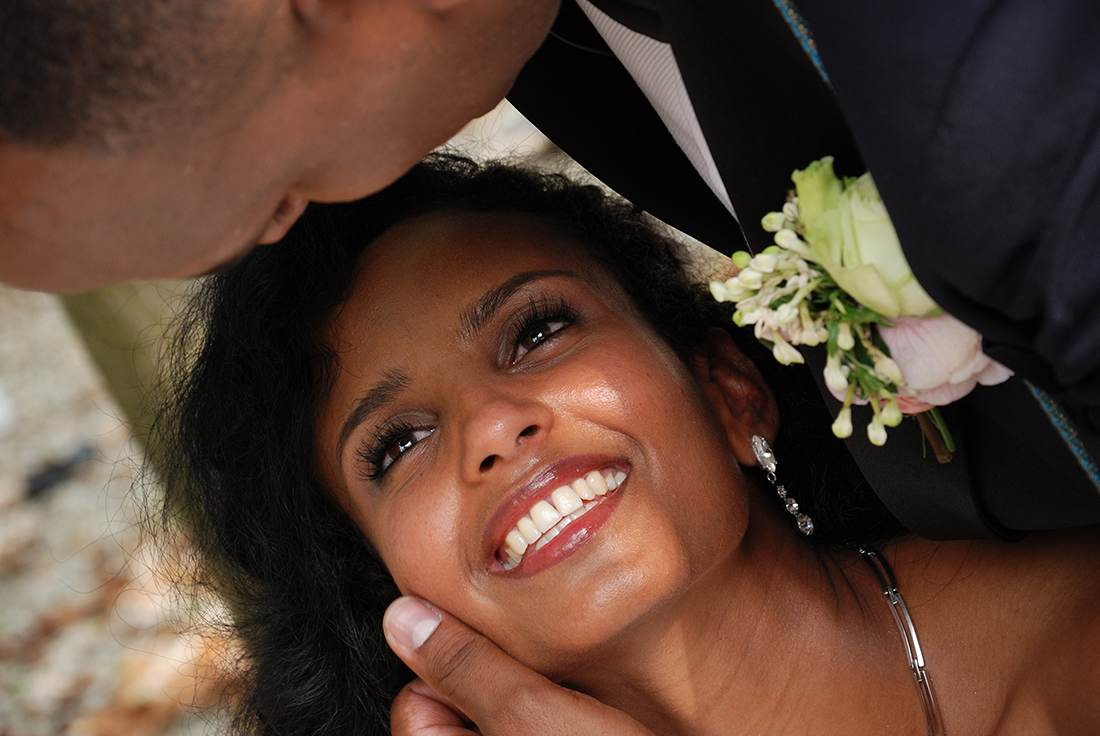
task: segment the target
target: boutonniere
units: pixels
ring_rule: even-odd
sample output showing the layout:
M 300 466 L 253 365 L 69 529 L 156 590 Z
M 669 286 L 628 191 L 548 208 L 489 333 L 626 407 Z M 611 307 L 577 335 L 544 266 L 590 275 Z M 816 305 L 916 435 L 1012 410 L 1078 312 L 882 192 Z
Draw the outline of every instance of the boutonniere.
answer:
M 739 274 L 726 281 L 711 281 L 711 292 L 718 301 L 735 303 L 734 321 L 740 326 L 752 325 L 756 336 L 782 364 L 804 362 L 796 346 L 826 345 L 825 384 L 843 405 L 831 428 L 836 436 L 846 439 L 852 432 L 851 406 L 870 404 L 873 416 L 866 430 L 871 443 L 881 446 L 887 441 L 886 427 L 898 426 L 904 415 L 916 415 L 941 462 L 948 461 L 955 445 L 936 407 L 961 399 L 978 384 L 992 385 L 1005 381 L 1013 373 L 981 352 L 981 335 L 944 312 L 923 290 L 907 264 L 895 231 L 870 174 L 841 180 L 834 175 L 832 157 L 826 157 L 791 175 L 795 186 L 782 210 L 765 215 L 762 227 L 774 234 L 775 245 L 754 256 L 741 250 L 731 256 Z

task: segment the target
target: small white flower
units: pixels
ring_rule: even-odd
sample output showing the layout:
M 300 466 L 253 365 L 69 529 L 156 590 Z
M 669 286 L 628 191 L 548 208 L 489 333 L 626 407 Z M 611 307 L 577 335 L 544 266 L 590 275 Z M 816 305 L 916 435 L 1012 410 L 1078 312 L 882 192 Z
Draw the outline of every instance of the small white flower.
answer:
M 803 343 L 809 346 L 815 346 L 828 340 L 828 331 L 810 316 L 809 310 L 805 302 L 800 302 L 799 312 L 803 337 L 802 339 Z
M 764 253 L 761 253 L 753 258 L 750 262 L 750 267 L 763 273 L 770 273 L 774 272 L 778 263 L 779 259 L 776 255 Z
M 710 281 L 710 291 L 714 299 L 719 302 L 735 301 L 724 283 L 720 281 Z
M 774 341 L 773 354 L 777 361 L 784 365 L 789 365 L 793 363 L 804 364 L 804 359 L 800 352 L 777 334 L 773 335 Z
M 741 325 L 751 325 L 756 323 L 762 321 L 764 310 L 759 308 L 755 309 L 749 310 L 739 310 Z
M 788 325 L 799 317 L 799 311 L 796 305 L 792 301 L 780 306 L 776 311 L 776 317 L 779 325 Z
M 794 222 L 798 220 L 799 216 L 799 211 L 797 205 L 793 202 L 788 202 L 783 205 L 782 212 L 783 216 L 789 221 Z
M 787 227 L 776 232 L 774 238 L 774 242 L 781 247 L 797 252 L 803 252 L 806 247 L 795 232 Z
M 776 232 L 783 228 L 786 224 L 785 220 L 788 219 L 785 215 L 786 211 L 786 205 L 783 212 L 771 212 L 763 217 L 761 223 L 764 230 L 768 232 Z
M 827 387 L 835 394 L 846 392 L 848 388 L 848 375 L 850 369 L 841 364 L 839 352 L 828 357 L 824 371 L 824 375 Z
M 879 446 L 885 445 L 887 435 L 885 427 L 880 416 L 876 415 L 867 427 L 868 440 L 874 445 Z
M 736 275 L 724 282 L 727 292 L 731 296 L 731 300 L 735 301 L 740 299 L 749 292 L 749 291 Z
M 751 267 L 743 268 L 736 278 L 737 278 L 744 287 L 753 290 L 759 290 L 763 282 L 763 276 L 761 272 L 756 270 Z
M 904 380 L 901 372 L 896 362 L 881 351 L 872 347 L 869 351 L 871 355 L 875 371 L 881 376 L 885 378 L 889 381 L 897 385 L 903 384 Z
M 754 335 L 757 339 L 766 340 L 774 343 L 777 339 L 785 339 L 775 318 L 775 312 L 771 310 L 760 309 L 758 320 L 753 324 Z
M 841 322 L 838 326 L 838 332 L 837 343 L 839 348 L 846 351 L 854 349 L 855 341 L 851 328 L 851 324 L 847 322 Z
M 853 427 L 851 417 L 851 411 L 850 407 L 845 406 L 841 410 L 831 427 L 833 434 L 840 439 L 844 439 L 852 435 Z
M 891 396 L 886 405 L 882 408 L 881 419 L 885 426 L 896 427 L 901 423 L 903 417 L 899 405 L 897 397 Z

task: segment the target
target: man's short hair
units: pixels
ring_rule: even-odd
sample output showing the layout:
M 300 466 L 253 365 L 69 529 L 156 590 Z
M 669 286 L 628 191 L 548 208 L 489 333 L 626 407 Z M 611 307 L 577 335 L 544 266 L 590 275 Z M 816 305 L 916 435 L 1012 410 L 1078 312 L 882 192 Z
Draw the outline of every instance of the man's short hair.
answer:
M 241 39 L 233 0 L 1 0 L 0 5 L 0 142 L 19 142 L 47 146 L 72 144 L 122 149 L 183 123 L 217 104 L 233 85 L 228 81 L 241 73 L 251 54 L 248 29 Z

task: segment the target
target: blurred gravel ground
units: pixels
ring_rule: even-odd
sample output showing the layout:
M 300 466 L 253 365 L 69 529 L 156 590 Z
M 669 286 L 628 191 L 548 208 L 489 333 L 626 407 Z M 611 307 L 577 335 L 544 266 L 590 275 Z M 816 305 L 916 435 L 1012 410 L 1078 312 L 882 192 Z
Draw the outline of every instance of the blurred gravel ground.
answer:
M 203 734 L 217 725 L 190 713 L 184 705 L 209 698 L 209 684 L 198 688 L 192 673 L 204 654 L 199 640 L 173 634 L 171 599 L 164 575 L 150 569 L 135 522 L 141 517 L 132 488 L 141 459 L 117 410 L 56 297 L 0 288 L 0 736 Z M 78 460 L 68 477 L 52 485 L 68 460 Z M 40 491 L 29 496 L 30 480 L 37 476 Z

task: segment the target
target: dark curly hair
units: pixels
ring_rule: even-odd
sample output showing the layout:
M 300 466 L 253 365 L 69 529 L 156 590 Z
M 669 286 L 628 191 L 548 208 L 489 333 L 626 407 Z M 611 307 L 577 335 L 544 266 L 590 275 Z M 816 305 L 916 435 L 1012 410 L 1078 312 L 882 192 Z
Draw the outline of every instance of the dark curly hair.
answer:
M 428 159 L 386 190 L 356 203 L 311 205 L 281 243 L 257 249 L 234 268 L 204 282 L 180 323 L 174 373 L 150 445 L 165 487 L 164 509 L 168 522 L 181 522 L 204 562 L 205 579 L 230 606 L 235 633 L 243 646 L 243 684 L 234 727 L 251 734 L 364 734 L 388 732 L 388 704 L 411 675 L 387 647 L 381 629 L 382 613 L 399 592 L 364 538 L 319 481 L 314 466 L 314 419 L 330 388 L 337 357 L 322 335 L 328 318 L 349 295 L 358 257 L 376 238 L 397 223 L 423 213 L 445 209 L 529 213 L 563 226 L 625 289 L 642 314 L 679 355 L 700 344 L 713 325 L 728 328 L 764 374 L 777 397 L 783 418 L 776 448 L 786 485 L 798 488 L 800 501 L 817 522 L 813 540 L 824 547 L 855 539 L 883 539 L 900 531 L 866 485 L 843 445 L 830 432 L 831 419 L 807 370 L 778 365 L 755 340 L 732 327 L 729 311 L 688 275 L 683 248 L 642 212 L 597 187 L 577 184 L 566 177 L 440 155 Z

